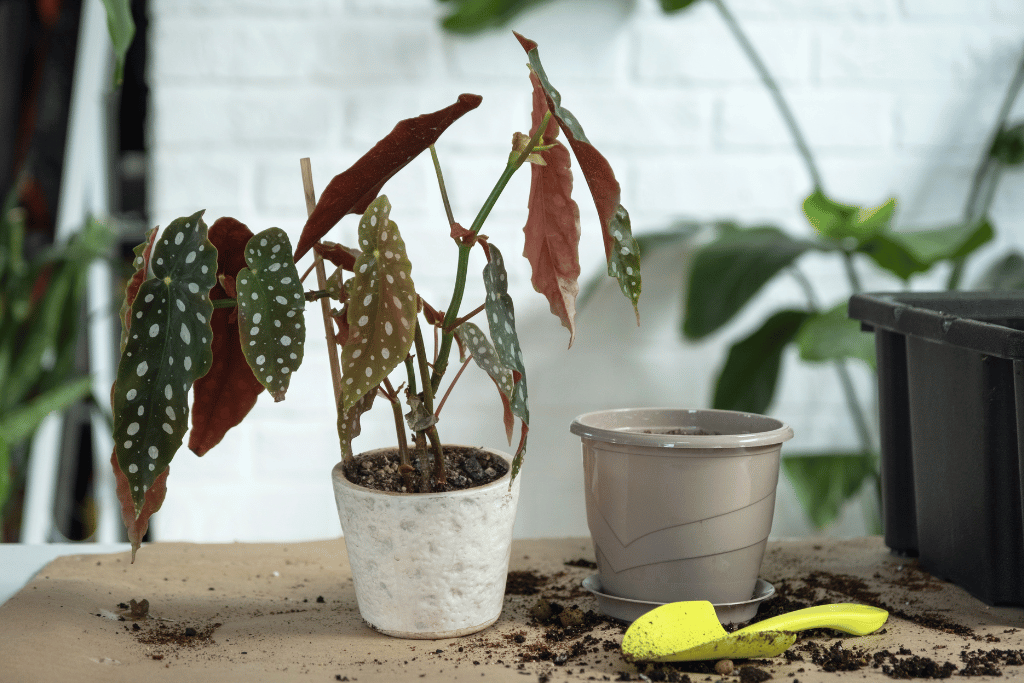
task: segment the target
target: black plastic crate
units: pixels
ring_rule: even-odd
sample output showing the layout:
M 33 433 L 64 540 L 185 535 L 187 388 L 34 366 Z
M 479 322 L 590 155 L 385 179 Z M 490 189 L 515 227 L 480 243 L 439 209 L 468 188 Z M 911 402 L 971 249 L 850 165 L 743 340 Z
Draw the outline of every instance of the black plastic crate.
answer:
M 882 500 L 886 544 L 895 552 L 919 556 L 921 565 L 935 575 L 955 583 L 989 604 L 1024 606 L 1024 507 L 1021 493 L 1024 488 L 1024 293 L 1008 292 L 864 293 L 850 298 L 849 316 L 862 322 L 863 329 L 875 332 L 880 409 Z

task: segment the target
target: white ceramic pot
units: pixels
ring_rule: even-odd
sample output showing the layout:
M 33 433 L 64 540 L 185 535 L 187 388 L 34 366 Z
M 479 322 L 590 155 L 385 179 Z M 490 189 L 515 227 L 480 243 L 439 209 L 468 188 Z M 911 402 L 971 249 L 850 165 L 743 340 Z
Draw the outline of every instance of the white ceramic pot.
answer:
M 730 411 L 648 408 L 601 411 L 582 415 L 573 422 L 570 430 L 582 438 L 587 514 L 603 591 L 617 597 L 654 602 L 708 600 L 716 604 L 749 601 L 754 590 L 772 522 L 782 443 L 792 437 L 792 430 L 782 422 L 763 416 Z M 695 429 L 714 434 L 665 434 L 670 431 Z
M 404 638 L 433 639 L 463 636 L 482 630 L 497 621 L 502 609 L 520 482 L 518 477 L 510 488 L 510 473 L 487 485 L 458 491 L 427 494 L 403 494 L 374 491 L 346 480 L 340 462 L 331 473 L 361 617 L 373 628 L 385 634 Z M 509 464 L 509 458 L 500 452 L 487 450 Z

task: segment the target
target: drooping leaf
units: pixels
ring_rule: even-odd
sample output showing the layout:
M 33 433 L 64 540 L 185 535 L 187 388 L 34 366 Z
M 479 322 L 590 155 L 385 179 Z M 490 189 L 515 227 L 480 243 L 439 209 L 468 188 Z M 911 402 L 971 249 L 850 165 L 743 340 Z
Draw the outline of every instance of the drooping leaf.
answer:
M 362 253 L 355 265 L 355 274 L 346 287 L 349 293 L 347 321 L 349 326 L 349 338 L 341 353 L 342 371 L 343 410 L 347 412 L 368 392 L 373 391 L 408 354 L 413 342 L 417 311 L 417 299 L 405 246 L 396 224 L 389 219 L 391 204 L 383 194 L 368 207 L 359 224 L 359 242 Z
M 973 290 L 1019 290 L 1024 289 L 1024 257 L 1018 252 L 1012 251 L 990 265 L 982 274 L 974 285 Z
M 528 397 L 525 367 L 516 329 L 514 306 L 511 298 L 508 294 L 508 281 L 502 254 L 494 244 L 489 244 L 489 259 L 483 270 L 483 278 L 486 294 L 485 308 L 490 334 L 498 360 L 505 367 L 510 368 L 520 375 L 510 401 L 512 414 L 519 418 L 523 424 L 520 443 L 512 462 L 512 480 L 516 477 L 521 467 L 525 452 L 529 418 Z
M 570 348 L 575 335 L 575 301 L 579 291 L 578 279 L 580 274 L 578 250 L 580 235 L 579 210 L 575 201 L 571 199 L 572 179 L 569 150 L 555 139 L 559 129 L 554 120 L 550 120 L 543 135 L 544 145 L 555 145 L 542 153 L 545 165 L 531 164 L 531 183 L 528 218 L 524 228 L 525 238 L 524 255 L 532 266 L 532 282 L 535 289 L 547 298 L 551 311 L 570 332 Z M 530 73 L 534 87 L 532 135 L 541 124 L 548 109 L 547 99 L 536 73 Z
M 858 251 L 867 254 L 879 265 L 903 280 L 907 280 L 916 273 L 925 272 L 937 263 L 948 260 L 962 260 L 994 237 L 994 231 L 988 220 L 984 219 L 974 224 L 957 224 L 935 228 L 903 232 L 887 231 L 875 235 L 859 246 Z
M 508 440 L 511 446 L 514 427 L 514 416 L 512 412 L 511 401 L 515 388 L 516 380 L 514 371 L 503 364 L 494 348 L 484 333 L 477 325 L 467 321 L 463 323 L 454 331 L 461 350 L 469 354 L 477 365 L 487 373 L 497 387 L 501 396 L 504 412 L 504 422 Z
M 252 371 L 242 350 L 236 308 L 214 308 L 211 323 L 213 333 L 211 370 L 193 384 L 192 424 L 188 447 L 197 455 L 202 456 L 221 441 L 228 431 L 239 424 L 255 405 L 264 388 Z M 244 224 L 230 217 L 221 217 L 209 229 L 208 238 L 218 252 L 217 274 L 233 282 L 240 270 L 245 267 L 244 248 L 254 234 Z M 227 292 L 219 282 L 210 292 L 211 300 L 234 298 L 237 292 Z
M 850 319 L 847 314 L 847 303 L 844 301 L 828 311 L 812 315 L 806 319 L 796 335 L 796 339 L 801 359 L 810 362 L 824 362 L 854 358 L 864 361 L 874 371 L 876 360 L 874 335 L 862 333 L 859 321 Z
M 435 112 L 399 122 L 392 131 L 345 171 L 333 178 L 324 190 L 304 226 L 296 247 L 294 260 L 297 261 L 345 215 L 351 213 L 364 213 L 386 182 L 419 154 L 434 144 L 444 131 L 464 114 L 478 107 L 482 99 L 479 95 L 462 94 L 454 104 Z
M 355 263 L 361 253 L 359 251 L 334 242 L 319 242 L 313 245 L 314 251 L 321 255 L 321 257 L 329 261 L 339 268 L 349 271 L 353 271 Z
M 785 455 L 782 459 L 783 470 L 794 487 L 798 499 L 815 527 L 820 530 L 838 518 L 844 504 L 868 482 L 877 477 L 876 461 L 878 457 L 872 453 L 830 453 L 818 455 Z
M 120 85 L 123 80 L 123 72 L 126 54 L 135 34 L 135 25 L 131 13 L 130 0 L 102 0 L 106 9 L 108 29 L 112 42 L 116 59 L 116 64 L 114 80 L 115 85 Z
M 765 414 L 773 401 L 781 364 L 782 354 L 786 346 L 792 342 L 808 315 L 805 311 L 785 310 L 774 314 L 756 331 L 731 347 L 717 381 L 713 401 L 713 408 Z
M 122 323 L 122 331 L 120 348 L 123 353 L 127 340 L 128 331 L 131 325 L 130 315 L 131 307 L 134 302 L 140 286 L 149 276 L 150 267 L 153 247 L 157 237 L 158 229 L 154 227 L 146 233 L 146 238 L 143 243 L 135 247 L 133 264 L 135 271 L 129 279 L 126 286 L 125 294 L 120 311 L 120 319 Z
M 861 244 L 888 228 L 895 208 L 895 198 L 891 198 L 878 207 L 871 208 L 842 204 L 827 197 L 819 190 L 815 190 L 804 200 L 803 207 L 805 216 L 818 233 L 827 238 L 834 240 L 855 239 L 857 243 Z
M 528 55 L 531 72 L 537 76 L 542 86 L 551 112 L 567 139 L 592 194 L 601 224 L 609 275 L 616 278 L 622 292 L 632 303 L 639 323 L 638 301 L 642 286 L 639 259 L 639 249 L 632 234 L 628 212 L 620 203 L 621 191 L 610 164 L 589 141 L 575 116 L 561 105 L 561 95 L 551 84 L 544 71 L 535 42 L 515 33 L 518 40 Z
M 147 531 L 151 516 L 160 509 L 166 494 L 166 480 L 169 474 L 169 466 L 164 468 L 147 489 L 141 507 L 137 507 L 132 491 L 133 486 L 121 468 L 115 451 L 110 459 L 115 479 L 115 491 L 120 504 L 123 521 L 125 522 L 128 539 L 132 547 L 131 563 L 134 563 L 135 556 Z
M 337 428 L 342 459 L 350 458 L 353 454 L 352 443 L 355 437 L 361 433 L 361 426 L 360 419 L 362 414 L 370 410 L 377 394 L 377 391 L 370 391 L 342 414 L 339 410 Z
M 680 246 L 685 243 L 691 242 L 703 224 L 695 221 L 676 221 L 666 229 L 653 232 L 646 232 L 635 237 L 639 248 L 641 265 L 651 256 L 658 253 L 663 249 L 670 249 L 674 246 Z M 577 310 L 582 311 L 586 309 L 604 281 L 603 273 L 596 273 L 587 279 L 580 289 L 580 293 L 577 299 Z M 682 274 L 679 281 L 682 282 Z
M 711 334 L 727 323 L 767 283 L 807 251 L 819 247 L 815 243 L 792 238 L 780 229 L 772 226 L 762 226 L 746 229 L 726 229 L 713 241 L 697 250 L 694 255 L 687 287 L 685 311 L 682 330 L 686 338 L 696 340 Z
M 283 401 L 292 374 L 302 362 L 305 338 L 304 305 L 305 301 L 299 275 L 291 256 L 291 245 L 285 232 L 278 228 L 270 228 L 253 236 L 246 245 L 245 254 L 248 267 L 239 271 L 236 281 L 238 299 L 238 322 L 242 352 L 260 383 L 269 391 L 276 401 Z
M 181 444 L 188 422 L 188 392 L 193 382 L 207 372 L 212 361 L 212 331 L 210 320 L 213 308 L 208 294 L 216 282 L 217 252 L 207 238 L 207 228 L 199 213 L 172 222 L 157 241 L 152 256 L 153 277 L 142 283 L 131 309 L 128 339 L 118 367 L 113 398 L 115 454 L 121 469 L 127 477 L 136 513 L 141 513 L 147 491 L 166 468 Z

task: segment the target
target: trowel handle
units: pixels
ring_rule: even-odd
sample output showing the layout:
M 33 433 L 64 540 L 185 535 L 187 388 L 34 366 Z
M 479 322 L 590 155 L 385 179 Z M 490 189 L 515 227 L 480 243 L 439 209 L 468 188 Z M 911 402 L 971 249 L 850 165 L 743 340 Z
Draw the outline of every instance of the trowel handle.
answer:
M 754 633 L 768 631 L 797 631 L 815 628 L 830 628 L 856 635 L 866 635 L 880 628 L 887 621 L 888 611 L 874 607 L 850 603 L 841 603 L 809 607 L 767 619 L 739 630 L 734 633 Z

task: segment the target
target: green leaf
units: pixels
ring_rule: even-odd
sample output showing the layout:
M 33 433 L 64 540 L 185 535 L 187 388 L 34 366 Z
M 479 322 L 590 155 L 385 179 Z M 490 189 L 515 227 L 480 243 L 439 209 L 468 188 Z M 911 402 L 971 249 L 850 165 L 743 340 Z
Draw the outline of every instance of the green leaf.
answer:
M 974 224 L 955 224 L 936 228 L 903 232 L 888 231 L 874 236 L 859 246 L 857 251 L 866 254 L 880 266 L 906 281 L 914 274 L 927 271 L 938 262 L 949 260 L 962 260 L 995 237 L 991 222 L 984 219 Z
M 990 155 L 1004 165 L 1013 167 L 1024 163 L 1024 123 L 1017 124 L 1000 131 L 995 138 L 990 151 Z
M 819 190 L 815 190 L 804 200 L 803 207 L 805 216 L 818 233 L 827 238 L 839 241 L 852 237 L 860 244 L 888 228 L 895 208 L 896 198 L 891 198 L 878 207 L 872 208 L 841 204 L 827 197 Z
M 242 351 L 255 376 L 277 401 L 284 400 L 291 375 L 302 363 L 305 338 L 304 311 L 305 300 L 299 275 L 291 255 L 291 245 L 286 233 L 278 228 L 270 228 L 253 236 L 246 245 L 244 253 L 248 268 L 241 268 L 236 278 L 239 332 Z
M 766 284 L 808 250 L 821 247 L 811 242 L 793 239 L 777 227 L 763 226 L 746 229 L 725 229 L 716 240 L 699 249 L 694 256 L 687 288 L 687 297 L 682 332 L 688 339 L 698 340 L 714 332 L 724 325 Z
M 143 282 L 131 307 L 128 338 L 119 363 L 113 396 L 115 450 L 119 467 L 126 476 L 137 513 L 141 511 L 147 491 L 166 468 L 181 444 L 188 422 L 188 392 L 193 382 L 208 371 L 212 361 L 212 339 L 210 290 L 216 284 L 217 252 L 207 238 L 207 227 L 200 212 L 172 222 L 157 241 L 152 256 L 153 277 Z
M 671 13 L 683 10 L 694 4 L 698 0 L 660 0 L 661 7 L 665 13 Z
M 862 332 L 859 321 L 850 319 L 847 314 L 847 303 L 843 302 L 826 312 L 809 315 L 795 337 L 802 360 L 810 362 L 824 362 L 854 358 L 862 360 L 874 370 L 876 361 L 874 335 Z
M 508 440 L 511 445 L 513 435 L 514 419 L 511 406 L 511 401 L 515 390 L 516 380 L 514 371 L 503 364 L 496 351 L 481 329 L 477 325 L 467 321 L 454 330 L 461 349 L 467 350 L 476 364 L 487 373 L 497 387 L 501 396 L 504 410 L 504 422 Z
M 877 456 L 870 453 L 829 453 L 820 455 L 787 455 L 782 458 L 783 470 L 794 487 L 797 497 L 814 526 L 820 529 L 835 521 L 838 517 L 844 504 L 856 494 L 866 482 L 877 478 L 876 462 Z
M 130 0 L 102 0 L 106 9 L 108 30 L 112 41 L 116 58 L 116 67 L 114 81 L 115 85 L 120 85 L 123 81 L 123 71 L 126 54 L 135 34 L 135 25 L 131 13 Z
M 90 389 L 90 381 L 87 376 L 68 382 L 35 397 L 0 417 L 0 439 L 11 447 L 19 445 L 30 437 L 39 425 L 50 413 L 63 410 L 88 394 Z
M 977 290 L 1024 290 L 1024 257 L 1018 252 L 1012 251 L 990 265 L 979 278 L 973 288 Z
M 349 337 L 342 351 L 343 409 L 346 413 L 369 392 L 373 391 L 408 354 L 413 342 L 417 311 L 417 297 L 411 276 L 411 264 L 407 256 L 405 244 L 395 223 L 389 220 L 391 205 L 384 194 L 370 204 L 359 223 L 359 247 L 363 250 L 355 264 L 355 274 L 346 287 L 349 294 L 348 313 Z
M 635 236 L 640 255 L 641 266 L 650 257 L 661 250 L 683 245 L 690 244 L 703 226 L 699 221 L 677 221 L 665 230 L 645 233 Z M 577 310 L 583 311 L 605 281 L 603 273 L 595 273 L 580 287 L 580 294 L 577 300 Z
M 488 262 L 483 269 L 483 277 L 486 293 L 485 310 L 497 357 L 501 364 L 518 372 L 520 376 L 511 398 L 511 412 L 523 422 L 523 430 L 520 444 L 514 457 L 512 465 L 512 480 L 518 474 L 525 452 L 526 438 L 529 422 L 528 396 L 525 367 L 516 329 L 514 308 L 512 300 L 507 291 L 508 281 L 502 254 L 492 242 L 488 249 Z
M 353 453 L 352 445 L 353 439 L 361 433 L 361 416 L 371 408 L 377 393 L 376 391 L 371 391 L 366 394 L 344 413 L 339 412 L 337 426 L 341 453 L 343 459 L 351 457 Z
M 785 348 L 793 339 L 808 316 L 805 311 L 785 310 L 774 314 L 756 331 L 731 347 L 717 381 L 713 401 L 713 408 L 756 413 L 766 413 L 774 396 L 780 369 L 782 354 Z
M 522 12 L 531 7 L 542 4 L 550 0 L 442 0 L 450 3 L 456 7 L 442 20 L 442 27 L 450 32 L 462 34 L 470 34 L 505 25 Z

